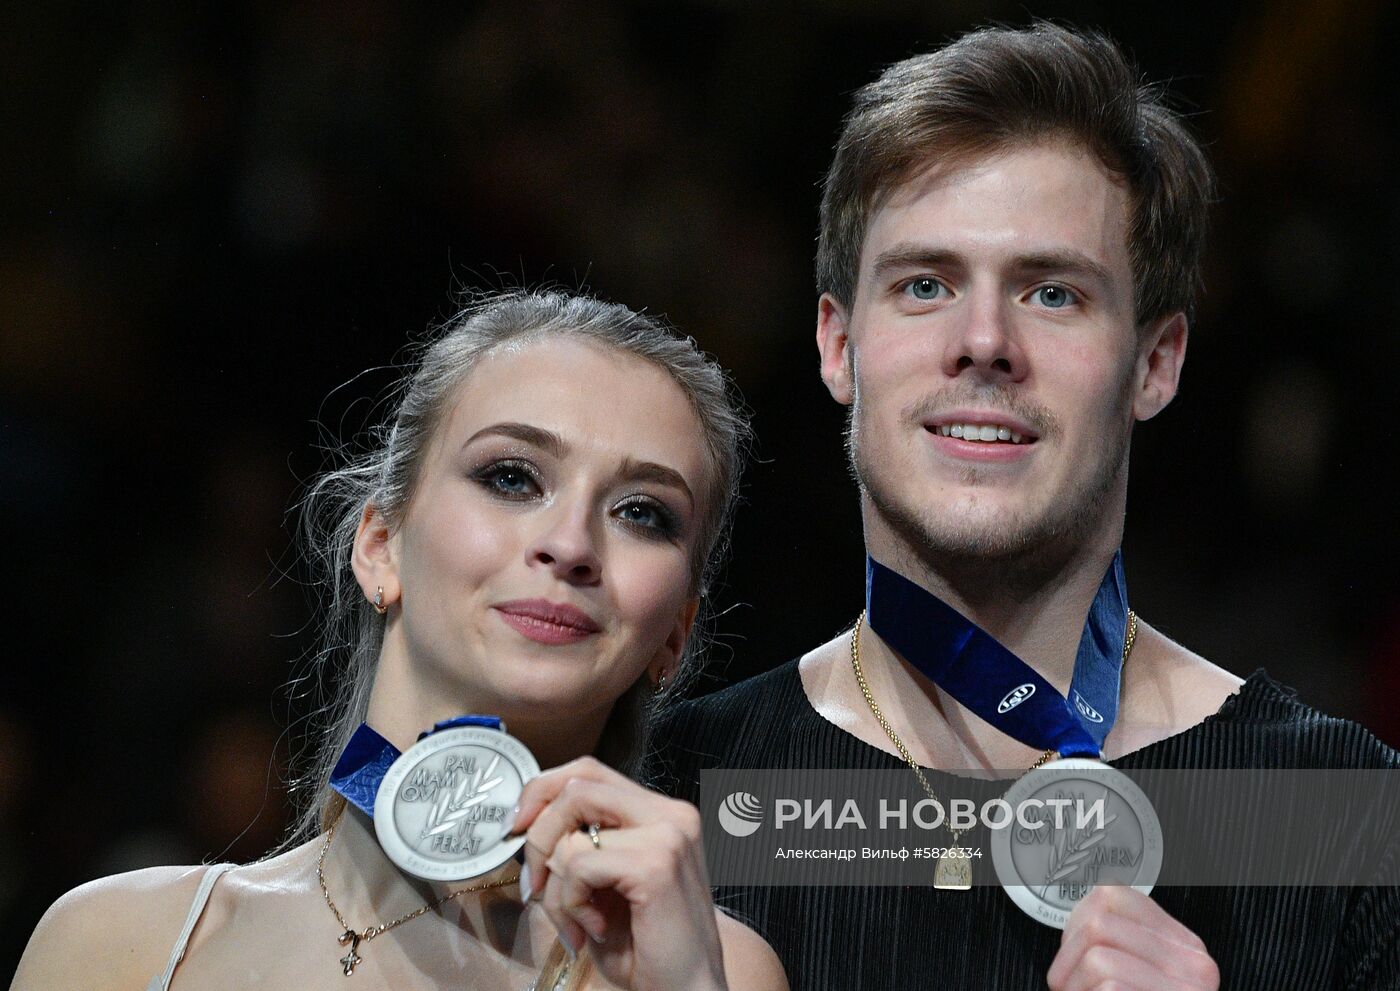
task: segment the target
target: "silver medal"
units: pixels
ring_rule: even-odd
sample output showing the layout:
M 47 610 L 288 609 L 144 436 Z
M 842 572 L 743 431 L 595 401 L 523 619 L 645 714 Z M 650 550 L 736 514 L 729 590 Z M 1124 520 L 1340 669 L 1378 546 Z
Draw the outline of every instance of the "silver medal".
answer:
M 1099 761 L 1085 758 L 1069 758 L 1052 761 L 1023 775 L 1006 793 L 1005 800 L 1013 810 L 1022 810 L 1007 826 L 991 830 L 992 861 L 1007 895 L 1026 913 L 1043 924 L 1063 929 L 1072 909 L 1097 883 L 1125 884 L 1147 895 L 1159 876 L 1164 848 L 1160 821 L 1145 793 L 1125 774 Z
M 524 785 L 539 774 L 538 763 L 525 745 L 503 731 L 479 726 L 460 726 L 439 731 L 417 742 L 394 761 L 379 786 L 374 805 L 375 828 L 382 849 L 399 868 L 419 878 L 436 881 L 460 881 L 486 874 L 513 857 L 524 843 L 524 836 L 507 837 L 507 816 L 516 805 Z

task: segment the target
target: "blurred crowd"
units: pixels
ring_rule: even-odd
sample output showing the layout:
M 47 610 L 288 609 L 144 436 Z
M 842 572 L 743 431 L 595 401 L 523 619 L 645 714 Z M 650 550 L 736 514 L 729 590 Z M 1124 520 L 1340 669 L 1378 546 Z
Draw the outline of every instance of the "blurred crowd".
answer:
M 0 108 L 0 498 L 12 562 L 3 596 L 12 618 L 0 736 L 0 978 L 44 909 L 64 889 L 97 875 L 149 864 L 256 858 L 281 840 L 307 712 L 316 600 L 297 563 L 295 502 L 301 485 L 373 420 L 406 343 L 452 313 L 453 292 L 550 282 L 665 313 L 731 369 L 756 416 L 760 460 L 749 472 L 707 689 L 768 668 L 829 636 L 857 612 L 861 595 L 859 518 L 841 444 L 842 416 L 816 377 L 811 266 L 819 182 L 849 94 L 886 64 L 989 20 L 1024 21 L 1023 3 L 848 0 L 765 4 L 534 0 L 430 6 L 321 2 L 11 6 L 0 13 Z M 1396 41 L 1400 17 L 1374 1 L 1143 5 L 1085 2 L 1030 4 L 1031 12 L 1109 31 L 1172 88 L 1212 152 L 1223 179 L 1204 300 L 1177 403 L 1136 435 L 1125 557 L 1134 606 L 1155 625 L 1243 677 L 1261 665 L 1317 706 L 1360 721 L 1400 746 L 1400 590 L 1394 570 L 1394 386 L 1384 381 L 1400 361 L 1396 290 L 1387 277 L 1400 253 Z

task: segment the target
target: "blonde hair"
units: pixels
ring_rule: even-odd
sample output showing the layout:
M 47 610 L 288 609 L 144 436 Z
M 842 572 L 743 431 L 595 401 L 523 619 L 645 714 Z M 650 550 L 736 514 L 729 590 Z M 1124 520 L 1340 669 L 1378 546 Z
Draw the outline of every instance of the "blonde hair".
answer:
M 747 418 L 724 371 L 696 345 L 659 318 L 583 295 L 521 290 L 481 297 L 451 320 L 425 348 L 416 366 L 398 384 L 393 416 L 370 432 L 370 443 L 360 453 L 341 452 L 342 464 L 313 480 L 301 502 L 304 553 L 316 588 L 326 597 L 321 620 L 321 646 L 312 659 L 325 698 L 310 727 L 315 752 L 305 773 L 292 783 L 299 810 L 288 843 L 307 839 L 321 831 L 341 808 L 328 784 L 331 770 L 354 730 L 364 720 L 386 622 L 363 597 L 350 566 L 357 526 L 367 505 L 375 505 L 391 529 L 401 524 L 414 493 L 425 452 L 455 389 L 482 357 L 504 343 L 566 338 L 582 339 L 644 359 L 667 372 L 685 394 L 701 426 L 710 468 L 691 574 L 691 593 L 701 598 L 701 610 L 678 674 L 687 678 L 706 639 L 709 588 L 727 549 L 727 537 L 750 433 Z M 628 775 L 638 771 L 656 695 L 642 678 L 615 703 L 596 756 Z

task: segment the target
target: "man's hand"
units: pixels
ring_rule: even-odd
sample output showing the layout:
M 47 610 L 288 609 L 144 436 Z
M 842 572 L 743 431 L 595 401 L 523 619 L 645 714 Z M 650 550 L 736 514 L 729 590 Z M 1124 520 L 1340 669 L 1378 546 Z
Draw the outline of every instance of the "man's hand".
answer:
M 1052 991 L 1217 991 L 1220 981 L 1219 970 L 1200 938 L 1171 916 L 1147 896 L 1123 885 L 1101 885 L 1090 892 L 1071 914 L 1064 929 L 1060 949 L 1048 971 L 1047 982 Z

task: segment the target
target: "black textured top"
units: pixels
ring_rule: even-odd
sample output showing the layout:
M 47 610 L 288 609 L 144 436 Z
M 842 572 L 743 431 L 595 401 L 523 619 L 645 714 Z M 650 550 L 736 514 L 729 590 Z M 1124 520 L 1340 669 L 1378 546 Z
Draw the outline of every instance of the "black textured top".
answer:
M 996 886 L 978 886 L 963 892 L 926 887 L 755 886 L 717 888 L 716 903 L 763 934 L 781 957 L 794 991 L 874 989 L 1042 989 L 1062 934 L 1029 918 Z M 1153 891 L 1159 905 L 1201 937 L 1220 967 L 1223 989 L 1400 989 L 1400 887 L 1174 887 Z M 654 784 L 671 793 L 695 802 L 700 769 L 813 767 L 897 769 L 908 765 L 846 732 L 818 714 L 806 697 L 795 660 L 762 675 L 672 709 L 658 728 Z M 1195 768 L 1400 768 L 1400 756 L 1357 724 L 1327 716 L 1306 705 L 1260 669 L 1214 715 L 1186 731 L 1111 762 L 1120 769 Z

